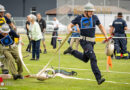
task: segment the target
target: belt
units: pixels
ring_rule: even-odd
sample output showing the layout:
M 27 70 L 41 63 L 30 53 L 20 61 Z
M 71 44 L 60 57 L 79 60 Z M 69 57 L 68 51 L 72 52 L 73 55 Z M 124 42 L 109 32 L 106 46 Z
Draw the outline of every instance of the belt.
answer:
M 11 48 L 8 46 L 3 46 L 3 50 L 4 48 L 5 50 Z
M 95 42 L 95 38 L 88 37 L 84 36 L 81 36 L 80 35 L 81 39 L 92 42 Z
M 8 46 L 4 46 L 4 49 L 14 48 L 16 46 L 15 43 L 13 44 Z

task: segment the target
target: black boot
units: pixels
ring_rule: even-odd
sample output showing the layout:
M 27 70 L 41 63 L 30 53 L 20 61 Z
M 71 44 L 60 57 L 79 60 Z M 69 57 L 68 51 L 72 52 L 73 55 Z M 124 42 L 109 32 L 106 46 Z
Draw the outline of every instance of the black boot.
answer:
M 35 60 L 35 58 L 31 58 L 30 60 Z
M 102 84 L 105 80 L 106 79 L 102 78 L 98 80 L 97 79 L 98 85 Z
M 3 69 L 2 72 L 2 74 L 9 74 L 9 71 L 7 69 Z
M 64 54 L 71 54 L 73 50 L 72 47 L 70 47 L 64 51 Z
M 18 78 L 20 79 L 24 79 L 24 77 L 20 74 L 18 74 Z
M 13 79 L 15 80 L 20 79 L 24 79 L 24 77 L 22 75 L 18 74 L 14 75 L 13 73 Z
M 14 75 L 13 73 L 13 79 L 16 80 L 20 77 L 19 76 L 18 74 Z
M 129 59 L 129 56 L 124 56 L 123 59 Z

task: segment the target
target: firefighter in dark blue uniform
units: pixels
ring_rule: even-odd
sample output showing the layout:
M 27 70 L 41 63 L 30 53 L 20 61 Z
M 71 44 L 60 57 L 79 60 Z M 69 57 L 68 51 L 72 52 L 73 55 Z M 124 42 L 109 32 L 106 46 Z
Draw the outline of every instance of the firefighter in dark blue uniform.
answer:
M 72 47 L 69 47 L 66 51 L 65 49 L 64 54 L 67 54 L 68 53 L 74 56 L 84 62 L 87 63 L 89 60 L 90 58 L 91 68 L 99 85 L 103 83 L 105 80 L 106 79 L 102 78 L 101 73 L 97 65 L 97 61 L 96 56 L 93 49 L 94 48 L 95 40 L 95 26 L 97 25 L 100 29 L 103 34 L 104 34 L 105 38 L 106 39 L 107 39 L 107 35 L 105 30 L 103 26 L 101 24 L 97 16 L 95 15 L 93 15 L 93 11 L 95 11 L 94 7 L 91 3 L 87 3 L 89 4 L 85 5 L 84 10 L 84 14 L 78 16 L 73 20 L 72 20 L 71 24 L 69 24 L 68 28 L 69 32 L 72 32 L 72 29 L 71 29 L 74 25 L 78 24 L 80 28 L 80 34 L 81 36 L 80 43 L 84 51 L 84 53 L 82 53 L 76 50 L 73 50 Z
M 127 24 L 126 24 L 125 20 L 122 19 L 122 14 L 123 13 L 119 12 L 116 20 L 113 21 L 112 26 L 110 29 L 110 34 L 113 35 L 115 36 L 113 37 L 126 37 L 125 30 L 129 29 L 127 28 Z M 124 60 L 125 59 L 129 59 L 129 57 L 127 49 L 127 39 L 125 38 L 114 38 L 115 44 L 116 55 L 116 59 L 120 59 L 121 57 L 120 58 L 122 52 L 123 55 Z

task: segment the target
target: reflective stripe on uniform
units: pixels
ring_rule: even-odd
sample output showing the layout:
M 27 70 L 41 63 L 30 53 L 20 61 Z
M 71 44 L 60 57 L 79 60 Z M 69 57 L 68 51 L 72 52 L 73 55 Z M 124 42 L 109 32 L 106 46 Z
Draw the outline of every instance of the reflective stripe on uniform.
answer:
M 123 56 L 129 56 L 128 53 L 124 53 L 126 54 L 123 54 Z
M 4 17 L 0 18 L 0 29 L 2 25 L 6 23 L 6 21 Z
M 116 53 L 116 56 L 121 56 L 121 54 L 120 53 Z

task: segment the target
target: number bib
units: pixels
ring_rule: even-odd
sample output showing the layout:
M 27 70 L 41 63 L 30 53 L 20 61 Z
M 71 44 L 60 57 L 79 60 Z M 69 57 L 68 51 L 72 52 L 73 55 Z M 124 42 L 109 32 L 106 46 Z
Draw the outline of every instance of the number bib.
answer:
M 81 24 L 80 28 L 81 26 L 80 31 L 81 36 L 92 37 L 96 36 L 95 35 L 95 27 L 93 26 L 93 22 L 92 17 L 88 18 L 86 17 L 82 17 L 81 20 Z
M 9 46 L 9 45 L 13 44 L 13 41 L 9 35 L 6 36 L 0 40 L 1 44 L 5 46 Z
M 86 17 L 82 17 L 81 20 L 81 29 L 86 29 L 93 28 L 93 24 L 92 17 L 88 18 Z

